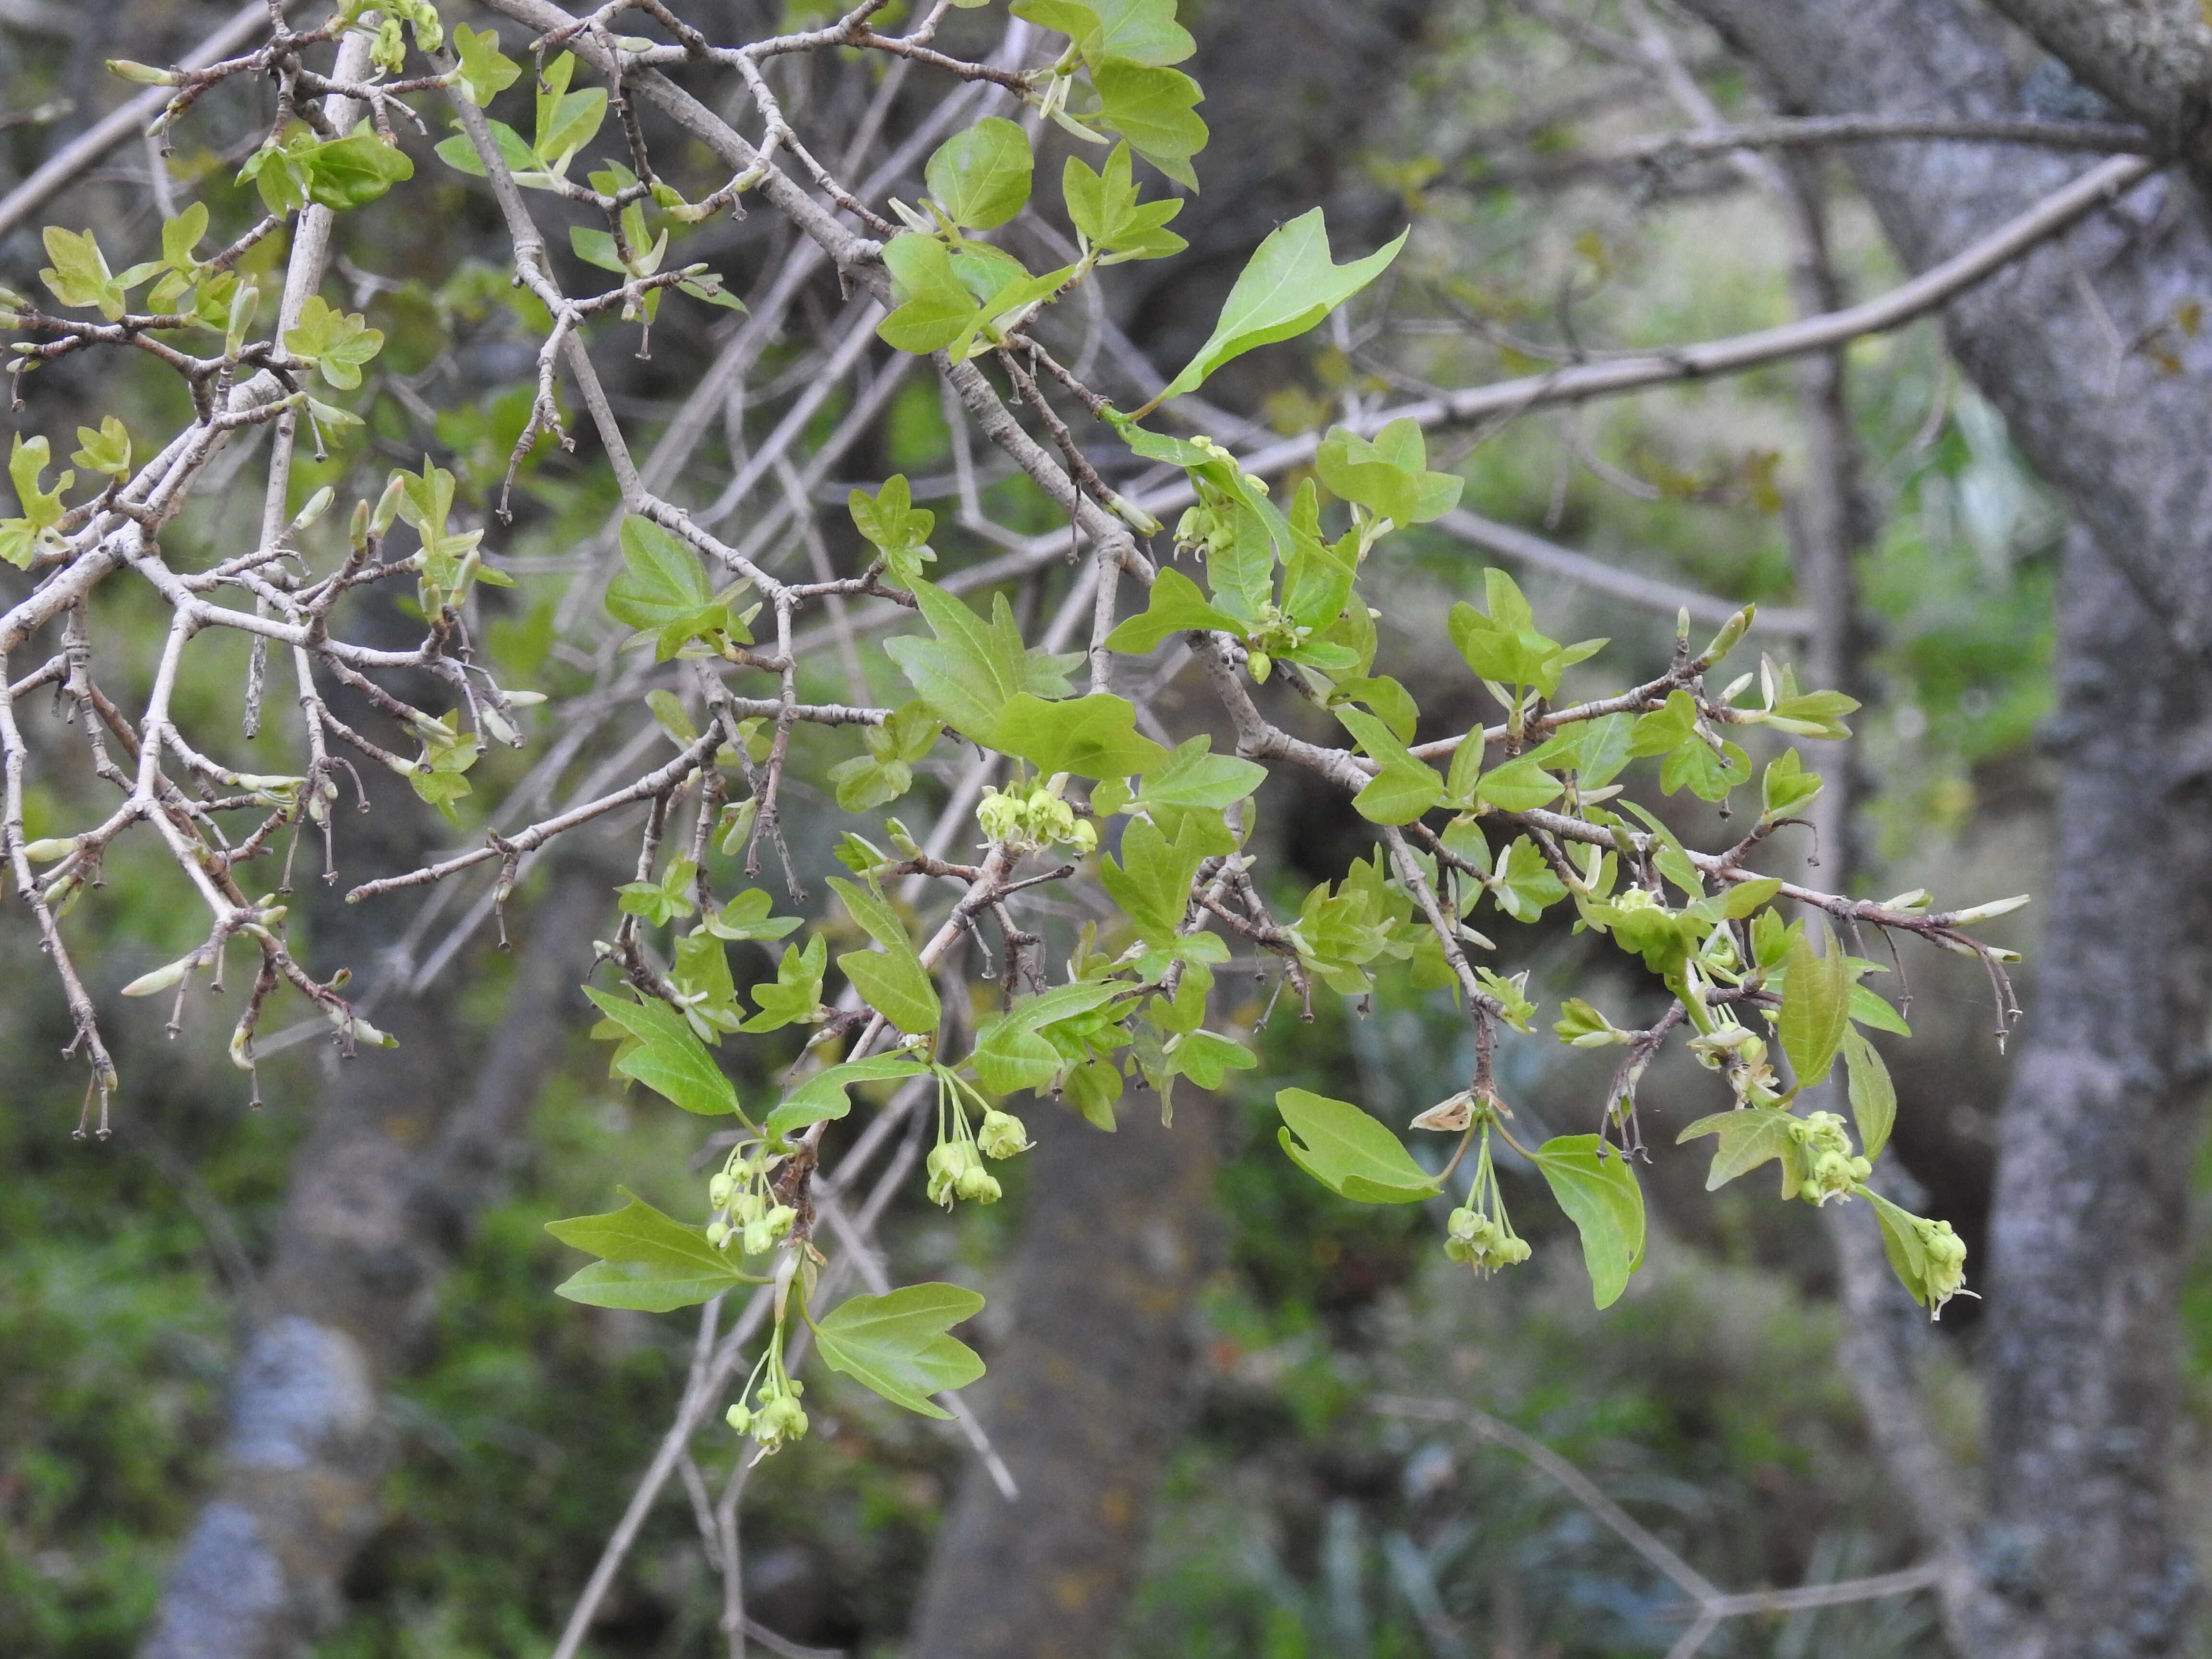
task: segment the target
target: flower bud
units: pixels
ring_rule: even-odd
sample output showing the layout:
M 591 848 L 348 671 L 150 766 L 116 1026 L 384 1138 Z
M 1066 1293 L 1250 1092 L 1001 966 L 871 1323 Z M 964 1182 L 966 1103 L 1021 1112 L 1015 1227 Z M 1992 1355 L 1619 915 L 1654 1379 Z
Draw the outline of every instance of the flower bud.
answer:
M 956 1181 L 955 1188 L 958 1197 L 964 1200 L 983 1204 L 996 1203 L 1003 1194 L 1000 1182 L 980 1167 L 974 1167 L 964 1171 Z
M 775 1238 L 765 1220 L 757 1220 L 745 1224 L 742 1231 L 742 1252 L 748 1256 L 764 1255 L 774 1247 Z
M 719 1220 L 708 1222 L 705 1228 L 705 1237 L 710 1246 L 718 1249 L 722 1248 L 730 1236 L 732 1231 L 726 1224 Z
M 1004 1159 L 1016 1155 L 1031 1146 L 1022 1121 L 1012 1114 L 994 1109 L 986 1114 L 977 1137 L 977 1143 L 984 1155 L 994 1159 Z
M 709 1182 L 709 1199 L 711 1206 L 718 1210 L 729 1208 L 733 1195 L 735 1183 L 728 1173 L 723 1172 L 715 1176 Z
M 753 1425 L 754 1413 L 741 1402 L 732 1405 L 726 1413 L 726 1421 L 732 1429 L 741 1435 L 748 1433 Z

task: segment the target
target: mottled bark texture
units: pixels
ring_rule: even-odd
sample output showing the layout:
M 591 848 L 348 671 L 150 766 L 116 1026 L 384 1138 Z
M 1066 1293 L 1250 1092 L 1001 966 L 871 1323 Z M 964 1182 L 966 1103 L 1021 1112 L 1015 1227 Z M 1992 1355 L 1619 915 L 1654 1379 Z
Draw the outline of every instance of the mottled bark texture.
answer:
M 1107 1137 L 1058 1106 L 1033 1110 L 1028 1211 L 1004 1281 L 993 1288 L 994 1301 L 1012 1317 L 1012 1337 L 992 1351 L 977 1411 L 1023 1493 L 1009 1504 L 979 1469 L 965 1480 L 931 1566 L 908 1650 L 911 1659 L 1090 1659 L 1109 1650 L 1140 1561 L 1153 1492 L 1186 1413 L 1193 1367 L 1188 1339 L 1192 1303 L 1209 1250 L 1215 1141 L 1224 1106 L 1179 1090 L 1174 1129 L 1163 1128 L 1153 1096 L 1125 1096 L 1118 1132 Z
M 1965 297 L 1948 316 L 1951 348 L 2075 518 L 2063 587 L 2054 745 L 2063 765 L 2052 890 L 2045 895 L 2033 1004 L 2001 1124 L 1988 1336 L 1987 1510 L 1973 1582 L 1954 1598 L 1954 1626 L 1972 1654 L 2017 1659 L 2172 1654 L 2183 1646 L 2189 1576 L 2167 1509 L 2176 1396 L 2174 1321 L 2189 1171 L 2200 1121 L 2212 859 L 2202 798 L 2212 760 L 2204 695 L 2212 628 L 2212 348 L 2172 325 L 2159 343 L 2181 362 L 2179 374 L 2113 348 L 2151 333 L 2212 278 L 2212 239 L 2189 186 L 2160 180 Z M 1805 112 L 1974 116 L 2019 113 L 2012 63 L 1987 26 L 1941 0 L 1688 0 L 1759 64 L 1791 107 Z M 1903 258 L 1924 269 L 2080 171 L 2081 161 L 1998 148 L 1897 143 L 1855 149 L 1852 168 Z M 2107 92 L 2124 85 L 2122 63 L 2071 68 Z M 2046 42 L 2088 52 L 2087 27 Z M 2120 14 L 2120 7 L 2036 7 L 2037 11 Z
M 376 1014 L 401 1043 L 337 1066 L 319 1094 L 314 1127 L 294 1160 L 272 1261 L 248 1315 L 248 1331 L 232 1389 L 231 1425 L 219 1487 L 182 1547 L 141 1659 L 290 1659 L 337 1616 L 343 1575 L 380 1519 L 379 1495 L 394 1452 L 384 1405 L 385 1387 L 426 1331 L 438 1283 L 494 1185 L 507 1146 L 582 1006 L 574 989 L 588 962 L 588 931 L 604 901 L 605 881 L 571 879 L 555 889 L 526 933 L 509 1010 L 480 1055 L 470 1048 L 448 985 Z

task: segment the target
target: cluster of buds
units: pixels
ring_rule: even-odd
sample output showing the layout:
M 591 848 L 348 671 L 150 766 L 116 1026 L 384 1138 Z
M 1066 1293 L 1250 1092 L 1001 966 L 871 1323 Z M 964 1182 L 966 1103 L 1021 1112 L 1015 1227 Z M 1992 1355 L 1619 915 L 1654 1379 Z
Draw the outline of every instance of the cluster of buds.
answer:
M 790 1233 L 798 1216 L 793 1206 L 777 1200 L 768 1182 L 774 1159 L 760 1142 L 733 1147 L 722 1169 L 708 1182 L 709 1206 L 715 1215 L 704 1230 L 708 1243 L 720 1250 L 737 1247 L 744 1256 L 764 1255 Z
M 1055 846 L 1073 847 L 1079 854 L 1089 854 L 1098 844 L 1096 825 L 1079 817 L 1060 795 L 1066 778 L 1057 777 L 1025 788 L 1017 784 L 1003 793 L 986 785 L 975 811 L 979 825 L 988 840 L 1027 852 Z
M 739 1401 L 728 1407 L 725 1421 L 739 1435 L 750 1435 L 758 1445 L 761 1455 L 773 1455 L 788 1443 L 805 1437 L 809 1426 L 808 1418 L 799 1402 L 805 1384 L 789 1376 L 782 1358 L 782 1328 L 779 1326 Z M 744 1401 L 748 1395 L 757 1402 L 749 1407 Z
M 995 1203 L 1002 1195 L 1002 1186 L 984 1167 L 982 1156 L 975 1141 L 963 1138 L 943 1141 L 931 1152 L 926 1162 L 928 1200 L 950 1209 L 956 1199 L 984 1204 Z
M 1528 1243 L 1511 1233 L 1501 1213 L 1496 1218 L 1471 1207 L 1462 1207 L 1450 1212 L 1444 1246 L 1446 1256 L 1454 1261 L 1468 1263 L 1482 1275 L 1527 1261 L 1532 1253 Z
M 1800 1180 L 1796 1196 L 1820 1206 L 1837 1198 L 1846 1199 L 1872 1174 L 1869 1159 L 1854 1154 L 1843 1117 L 1832 1112 L 1816 1111 L 1790 1123 L 1789 1133 L 1796 1146 Z M 1964 1245 L 1958 1245 L 1960 1264 L 1963 1267 Z M 1950 1235 L 1948 1224 L 1923 1224 L 1942 1226 L 1946 1236 Z
M 1929 1295 L 1931 1318 L 1936 1316 L 1950 1298 L 1963 1292 L 1967 1246 L 1958 1237 L 1948 1221 L 1914 1218 L 1914 1223 L 1928 1266 L 1923 1285 Z
M 939 1066 L 938 1142 L 926 1160 L 927 1199 L 950 1210 L 956 1200 L 994 1204 L 1002 1196 L 1001 1184 L 985 1167 L 985 1159 L 1003 1160 L 1020 1153 L 1031 1145 L 1022 1121 L 1012 1114 L 991 1107 L 955 1073 Z M 980 1128 L 970 1125 L 963 1094 L 983 1109 Z
M 1231 545 L 1237 530 L 1232 498 L 1211 479 L 1194 474 L 1200 501 L 1182 514 L 1174 532 L 1176 556 L 1193 551 L 1207 557 Z M 1201 435 L 1191 441 L 1194 445 L 1234 468 L 1237 458 L 1211 438 Z M 1243 476 L 1248 485 L 1264 489 L 1261 481 L 1248 474 Z
M 1479 1131 L 1478 1154 L 1466 1204 L 1449 1213 L 1443 1249 L 1449 1260 L 1470 1265 L 1481 1277 L 1527 1261 L 1532 1253 L 1530 1245 L 1513 1232 L 1491 1155 L 1490 1133 L 1493 1118 L 1504 1110 L 1493 1095 L 1477 1098 L 1471 1091 L 1441 1103 L 1424 1117 L 1443 1115 L 1437 1127 L 1460 1115 L 1461 1103 L 1466 1102 L 1464 1121 Z

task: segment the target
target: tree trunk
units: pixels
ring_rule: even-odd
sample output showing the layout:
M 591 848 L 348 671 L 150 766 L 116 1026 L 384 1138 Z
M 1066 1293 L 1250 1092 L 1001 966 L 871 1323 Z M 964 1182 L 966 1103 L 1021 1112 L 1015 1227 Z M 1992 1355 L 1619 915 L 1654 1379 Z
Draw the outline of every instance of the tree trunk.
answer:
M 914 1659 L 1093 1659 L 1110 1648 L 1139 1563 L 1153 1491 L 1183 1421 L 1189 1395 L 1188 1322 L 1212 1227 L 1212 1188 L 1224 1104 L 1185 1088 L 1177 1091 L 1175 1128 L 1164 1128 L 1152 1095 L 1124 1096 L 1117 1133 L 1105 1136 L 1059 1106 L 1035 1111 L 1028 1206 L 1008 1277 L 994 1298 L 1012 1312 L 1012 1336 L 994 1351 L 977 1413 L 1022 1492 L 1009 1504 L 978 1468 L 965 1480 L 931 1565 L 908 1650 Z
M 2203 818 L 2205 646 L 2212 640 L 2212 412 L 2201 391 L 2212 352 L 2167 330 L 2186 373 L 2166 376 L 2112 344 L 2148 336 L 2212 274 L 2212 245 L 2191 192 L 2161 183 L 1997 276 L 1952 307 L 1949 343 L 2039 472 L 2065 496 L 2075 520 L 2061 595 L 2058 840 L 2037 968 L 2039 992 L 2002 1116 L 1990 1266 L 1985 1523 L 1978 1577 L 1954 1599 L 1972 1651 L 1987 1656 L 2161 1655 L 2179 1650 L 2187 1584 L 2166 1479 L 2176 1416 L 2174 1320 L 2191 1152 L 2199 1125 L 2197 1060 L 2206 1026 L 2206 910 L 2212 902 L 2212 840 Z M 1792 106 L 1808 112 L 1972 116 L 2021 112 L 2002 46 L 1945 0 L 1689 0 L 1764 68 Z M 1904 259 L 1923 269 L 2081 170 L 2081 161 L 2012 149 L 1896 143 L 1855 149 L 1850 164 Z
M 401 1042 L 343 1064 L 323 1091 L 315 1129 L 295 1158 L 272 1265 L 255 1302 L 232 1391 L 230 1437 L 218 1491 L 202 1511 L 176 1562 L 140 1659 L 290 1659 L 337 1617 L 343 1573 L 380 1520 L 380 1492 L 392 1458 L 383 1390 L 428 1325 L 438 1281 L 494 1186 L 503 1146 L 529 1109 L 580 1001 L 574 988 L 587 961 L 589 930 L 604 902 L 605 881 L 571 877 L 556 884 L 533 919 L 510 1006 L 472 1079 L 451 990 L 437 988 L 377 1015 Z

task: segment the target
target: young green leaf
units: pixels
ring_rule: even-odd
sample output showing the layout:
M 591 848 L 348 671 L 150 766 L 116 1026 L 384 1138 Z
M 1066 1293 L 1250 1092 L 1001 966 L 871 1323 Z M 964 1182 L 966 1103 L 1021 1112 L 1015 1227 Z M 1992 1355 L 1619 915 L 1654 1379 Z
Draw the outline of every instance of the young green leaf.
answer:
M 1212 335 L 1190 362 L 1153 403 L 1191 392 L 1226 362 L 1255 348 L 1304 334 L 1377 276 L 1396 258 L 1408 232 L 1366 258 L 1340 266 L 1332 262 L 1322 210 L 1316 208 L 1277 229 L 1263 240 L 1234 286 Z
M 1026 204 L 1030 192 L 1034 159 L 1028 137 L 1017 124 L 999 117 L 988 117 L 941 144 L 927 162 L 925 179 L 927 189 L 953 223 L 965 229 L 987 230 L 1006 223 Z
M 131 468 L 132 445 L 126 428 L 118 417 L 110 415 L 103 416 L 99 429 L 80 427 L 76 431 L 81 447 L 70 456 L 73 462 L 90 471 L 119 480 L 128 477 Z
M 987 622 L 957 599 L 928 583 L 916 582 L 914 590 L 921 611 L 935 637 L 904 636 L 886 641 L 884 648 L 936 716 L 957 731 L 987 743 L 1000 712 L 1016 696 L 1025 693 L 1053 701 L 1070 695 L 1066 671 L 1082 659 L 1079 654 L 1055 654 L 1028 649 L 1004 594 L 994 595 L 992 617 Z
M 1063 170 L 1063 200 L 1071 222 L 1085 239 L 1109 256 L 1103 263 L 1165 257 L 1182 251 L 1188 245 L 1184 239 L 1164 228 L 1181 213 L 1184 203 L 1173 198 L 1140 204 L 1127 143 L 1116 144 L 1102 172 L 1094 172 L 1079 157 L 1068 156 Z
M 1387 424 L 1371 442 L 1342 427 L 1332 428 L 1317 449 L 1316 461 L 1321 482 L 1334 494 L 1403 527 L 1437 519 L 1457 504 L 1465 481 L 1456 476 L 1426 471 L 1425 445 L 1418 422 L 1407 416 Z
M 1195 192 L 1200 185 L 1189 158 L 1205 147 L 1210 137 L 1208 127 L 1194 109 L 1204 95 L 1197 82 L 1177 70 L 1107 57 L 1091 64 L 1091 81 L 1100 103 L 1095 119 L 1125 139 L 1135 152 L 1170 178 Z
M 935 561 L 935 552 L 926 544 L 936 521 L 933 511 L 912 507 L 909 481 L 902 474 L 887 478 L 873 497 L 855 488 L 848 495 L 848 509 L 860 532 L 880 550 L 894 582 L 908 587 L 921 579 L 922 566 Z
M 1040 1031 L 1042 1027 L 1085 1014 L 1110 1000 L 1126 988 L 1107 981 L 1077 981 L 1024 999 L 978 1026 L 969 1061 L 979 1081 L 994 1093 L 1002 1094 L 1044 1086 L 1061 1069 L 1066 1058 Z
M 1131 823 L 1122 836 L 1118 863 L 1111 855 L 1101 860 L 1100 875 L 1103 884 L 1146 945 L 1163 951 L 1170 945 L 1188 908 L 1191 883 L 1206 854 L 1194 827 L 1184 824 L 1172 844 L 1155 824 L 1140 820 Z
M 1523 756 L 1481 775 L 1475 786 L 1474 799 L 1481 805 L 1501 811 L 1519 812 L 1532 811 L 1546 805 L 1563 791 L 1559 781 L 1540 768 L 1533 757 Z
M 910 232 L 892 237 L 884 246 L 883 258 L 894 279 L 894 296 L 898 304 L 878 325 L 878 337 L 896 349 L 921 356 L 951 345 L 976 319 L 980 308 L 978 299 L 960 279 L 946 246 L 935 237 Z
M 794 1024 L 808 1024 L 825 1015 L 822 1006 L 823 983 L 827 960 L 827 941 L 818 933 L 808 940 L 805 949 L 787 947 L 781 959 L 775 981 L 756 983 L 750 992 L 761 1012 L 745 1020 L 740 1029 L 750 1034 L 773 1030 Z
M 1278 1132 L 1279 1141 L 1293 1162 L 1332 1191 L 1356 1201 L 1370 1203 L 1413 1203 L 1437 1195 L 1438 1183 L 1414 1161 L 1395 1133 L 1358 1106 L 1294 1088 L 1278 1091 L 1276 1103 L 1285 1126 Z
M 609 96 L 605 89 L 594 88 L 574 93 L 568 91 L 576 63 L 573 55 L 564 52 L 544 65 L 541 72 L 536 100 L 536 138 L 532 149 L 540 167 L 550 173 L 562 173 L 574 153 L 595 136 L 604 119 Z
M 479 107 L 486 106 L 495 96 L 520 77 L 521 67 L 501 53 L 497 33 L 489 30 L 477 32 L 465 23 L 455 26 L 453 40 L 459 62 L 460 85 L 470 102 Z
M 1251 796 L 1267 778 L 1264 766 L 1235 757 L 1212 754 L 1210 737 L 1203 735 L 1185 741 L 1144 774 L 1141 793 L 1134 804 L 1138 809 L 1182 807 L 1220 811 Z
M 1893 1082 L 1881 1054 L 1860 1032 L 1847 1024 L 1840 1047 L 1848 1068 L 1848 1092 L 1864 1157 L 1870 1160 L 1877 1158 L 1890 1136 L 1896 1114 L 1896 1096 Z
M 1211 605 L 1194 582 L 1176 569 L 1163 568 L 1150 592 L 1146 611 L 1121 621 L 1108 636 L 1106 648 L 1122 654 L 1142 655 L 1152 651 L 1169 635 L 1191 629 L 1219 630 L 1243 638 L 1248 625 Z
M 703 1303 L 739 1284 L 763 1282 L 708 1243 L 702 1229 L 680 1224 L 623 1190 L 629 1201 L 621 1211 L 549 1223 L 545 1230 L 563 1242 L 601 1258 L 556 1288 L 557 1295 L 588 1305 L 652 1312 L 666 1312 Z
M 304 304 L 298 324 L 284 334 L 283 346 L 289 354 L 313 364 L 325 381 L 339 390 L 356 390 L 362 383 L 362 368 L 376 356 L 384 343 L 383 332 L 368 325 L 362 313 L 343 313 L 328 305 L 319 295 L 310 295 Z
M 1848 1024 L 1850 978 L 1846 957 L 1823 921 L 1821 927 L 1826 954 L 1816 956 L 1807 932 L 1792 936 L 1784 958 L 1783 1004 L 1778 1018 L 1778 1039 L 1802 1088 L 1814 1086 L 1826 1078 Z
M 1706 1182 L 1706 1190 L 1711 1191 L 1775 1158 L 1788 1156 L 1793 1145 L 1790 1128 L 1796 1121 L 1790 1112 L 1775 1107 L 1754 1107 L 1715 1114 L 1698 1119 L 1685 1127 L 1677 1137 L 1678 1145 L 1711 1134 L 1719 1138 Z
M 908 1078 L 923 1074 L 927 1067 L 921 1061 L 902 1054 L 885 1054 L 827 1066 L 795 1089 L 769 1113 L 763 1129 L 769 1138 L 787 1137 L 818 1121 L 839 1120 L 850 1111 L 849 1089 L 856 1085 Z
M 384 196 L 393 185 L 412 179 L 412 161 L 399 149 L 380 139 L 363 121 L 350 136 L 301 148 L 294 153 L 295 164 L 302 170 L 307 199 L 338 212 L 367 204 Z
M 735 1090 L 706 1048 L 678 1016 L 660 1002 L 634 1001 L 586 987 L 586 994 L 635 1042 L 618 1054 L 613 1069 L 655 1091 L 684 1109 L 700 1115 L 716 1115 L 739 1113 Z
M 878 890 L 833 877 L 830 881 L 855 920 L 885 949 L 881 951 L 853 951 L 838 957 L 837 964 L 869 1007 L 901 1030 L 912 1035 L 934 1035 L 942 1018 L 941 1000 L 927 968 L 923 965 L 897 915 Z
M 896 1404 L 926 1416 L 948 1419 L 951 1414 L 930 1401 L 929 1395 L 960 1389 L 984 1374 L 984 1364 L 973 1350 L 948 1334 L 951 1328 L 973 1317 L 983 1307 L 983 1297 L 972 1291 L 945 1284 L 927 1284 L 901 1288 L 884 1296 L 855 1295 L 812 1327 L 823 1363 Z
M 1583 1134 L 1553 1138 L 1537 1149 L 1532 1158 L 1561 1206 L 1580 1232 L 1596 1307 L 1603 1310 L 1618 1299 L 1643 1257 L 1645 1233 L 1644 1207 L 1640 1190 L 1625 1155 L 1617 1148 L 1603 1147 L 1599 1135 Z
M 1064 772 L 1094 779 L 1146 775 L 1167 763 L 1170 752 L 1161 744 L 1134 732 L 1135 708 L 1127 699 L 1100 692 L 1070 701 L 1048 702 L 1023 692 L 1008 700 L 988 735 L 994 748 L 1028 761 L 1044 775 Z
M 1340 705 L 1333 711 L 1381 769 L 1353 799 L 1354 809 L 1371 822 L 1393 825 L 1413 822 L 1444 797 L 1444 781 L 1433 769 L 1413 757 L 1387 724 L 1372 714 Z

